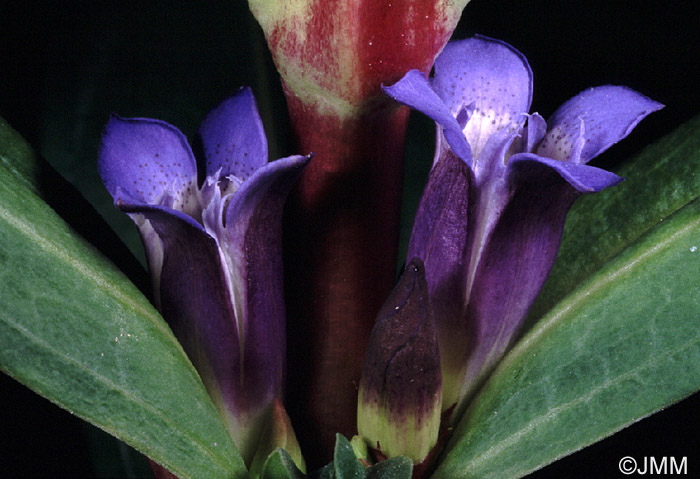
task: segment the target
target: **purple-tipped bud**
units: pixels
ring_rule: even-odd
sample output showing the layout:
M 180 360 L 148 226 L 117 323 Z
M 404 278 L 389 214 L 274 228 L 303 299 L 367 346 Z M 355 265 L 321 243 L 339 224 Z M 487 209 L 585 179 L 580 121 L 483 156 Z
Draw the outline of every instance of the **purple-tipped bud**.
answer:
M 425 458 L 437 442 L 439 429 L 442 397 L 440 359 L 423 263 L 418 259 L 414 259 L 407 266 L 402 276 L 380 311 L 370 338 L 359 390 L 358 419 L 358 431 L 372 447 L 380 450 L 383 455 L 390 457 L 405 455 L 418 464 Z

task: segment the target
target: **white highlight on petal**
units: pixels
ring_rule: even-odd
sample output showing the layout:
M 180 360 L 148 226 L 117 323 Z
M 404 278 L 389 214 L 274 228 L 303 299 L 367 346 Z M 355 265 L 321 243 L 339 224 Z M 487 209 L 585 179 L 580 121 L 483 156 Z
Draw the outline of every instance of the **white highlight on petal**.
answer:
M 143 243 L 146 247 L 144 248 L 146 253 L 148 265 L 152 282 L 152 286 L 154 294 L 154 301 L 157 307 L 160 308 L 160 283 L 163 261 L 163 252 L 164 250 L 162 240 L 150 223 L 143 214 L 137 213 L 130 213 L 129 215 L 137 226 Z
M 562 161 L 567 161 L 575 163 L 581 163 L 581 153 L 585 144 L 585 126 L 583 117 L 578 118 L 579 125 L 577 137 L 573 137 L 564 131 L 564 127 L 569 127 L 568 123 L 561 126 L 555 126 L 547 132 L 542 140 L 535 150 L 537 155 Z
M 201 196 L 203 208 L 202 215 L 202 223 L 207 233 L 214 238 L 217 244 L 232 307 L 235 314 L 239 343 L 239 350 L 242 357 L 244 353 L 245 333 L 245 304 L 243 291 L 244 287 L 243 280 L 239 274 L 245 270 L 240 265 L 244 264 L 245 258 L 236 256 L 238 250 L 230 245 L 224 222 L 227 207 L 231 198 L 244 181 L 232 175 L 227 177 L 220 177 L 221 168 L 215 174 L 206 178 L 201 190 Z M 245 362 L 240 361 L 241 368 Z

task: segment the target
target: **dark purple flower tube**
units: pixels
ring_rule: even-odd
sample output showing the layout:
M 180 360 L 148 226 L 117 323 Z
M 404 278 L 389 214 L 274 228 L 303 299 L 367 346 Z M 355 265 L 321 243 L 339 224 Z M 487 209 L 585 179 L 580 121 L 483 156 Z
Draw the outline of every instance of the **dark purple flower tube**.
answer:
M 281 215 L 286 196 L 308 161 L 308 157 L 294 156 L 268 163 L 266 139 L 251 90 L 245 88 L 221 104 L 206 117 L 199 130 L 207 174 L 202 186 L 198 185 L 195 157 L 183 134 L 175 127 L 159 120 L 111 118 L 105 129 L 99 154 L 100 174 L 117 207 L 128 214 L 137 225 L 145 245 L 157 305 L 195 366 L 246 462 L 250 462 L 275 399 L 282 397 L 285 377 L 285 311 L 283 297 L 281 250 Z
M 378 313 L 377 320 L 371 334 L 360 383 L 358 405 L 358 431 L 371 447 L 377 449 L 387 457 L 402 455 L 409 457 L 416 463 L 422 462 L 438 441 L 442 403 L 440 359 L 432 312 L 429 299 L 424 267 L 420 259 L 415 259 L 407 265 L 401 278 Z
M 416 69 L 409 72 L 397 83 L 384 89 L 391 97 L 420 111 L 435 120 L 437 128 L 437 150 L 429 180 L 419 206 L 407 256 L 423 259 L 435 317 L 443 371 L 443 410 L 456 404 L 458 412 L 506 351 L 550 271 L 557 253 L 567 212 L 580 193 L 593 193 L 618 183 L 623 179 L 586 163 L 629 134 L 644 117 L 663 106 L 624 86 L 602 86 L 584 91 L 561 106 L 547 122 L 537 113 L 529 114 L 532 95 L 532 72 L 523 54 L 503 42 L 480 36 L 448 44 L 436 61 L 434 77 L 428 78 Z

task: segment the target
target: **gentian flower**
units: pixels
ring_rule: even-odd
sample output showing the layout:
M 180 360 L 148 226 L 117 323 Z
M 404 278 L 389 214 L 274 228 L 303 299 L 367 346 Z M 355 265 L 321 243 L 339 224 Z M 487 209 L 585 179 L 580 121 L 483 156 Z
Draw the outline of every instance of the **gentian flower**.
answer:
M 156 305 L 169 323 L 200 375 L 245 461 L 249 464 L 275 399 L 282 397 L 285 378 L 285 316 L 281 254 L 281 214 L 286 195 L 308 161 L 308 157 L 294 156 L 267 163 L 267 142 L 254 99 L 249 89 L 241 89 L 238 93 L 218 106 L 206 117 L 199 130 L 206 170 L 203 185 L 199 188 L 195 157 L 183 134 L 176 128 L 162 121 L 143 118 L 124 119 L 113 115 L 106 126 L 99 154 L 100 174 L 117 207 L 128 214 L 137 225 L 144 243 L 154 288 Z
M 546 122 L 538 113 L 528 114 L 532 96 L 532 72 L 523 54 L 501 41 L 479 36 L 448 44 L 435 63 L 434 77 L 429 79 L 419 71 L 409 71 L 398 83 L 384 89 L 391 97 L 428 115 L 437 124 L 437 148 L 433 167 L 418 209 L 407 256 L 422 258 L 434 310 L 443 374 L 443 410 L 457 403 L 458 415 L 469 397 L 506 351 L 554 263 L 569 206 L 580 194 L 600 191 L 621 181 L 615 174 L 585 164 L 627 135 L 647 115 L 663 106 L 623 86 L 603 86 L 586 90 L 566 102 Z

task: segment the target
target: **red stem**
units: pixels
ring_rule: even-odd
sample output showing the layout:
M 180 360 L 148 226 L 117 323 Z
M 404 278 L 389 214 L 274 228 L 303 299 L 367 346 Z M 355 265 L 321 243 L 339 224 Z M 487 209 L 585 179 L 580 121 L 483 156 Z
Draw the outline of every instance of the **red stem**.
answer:
M 336 431 L 350 437 L 356 433 L 357 389 L 367 342 L 377 312 L 394 284 L 400 213 L 404 142 L 408 110 L 385 101 L 370 112 L 345 119 L 330 115 L 321 115 L 289 94 L 288 105 L 298 151 L 314 151 L 315 155 L 288 201 L 285 222 L 286 247 L 285 258 L 288 317 L 288 402 L 293 423 L 311 469 L 331 460 Z

